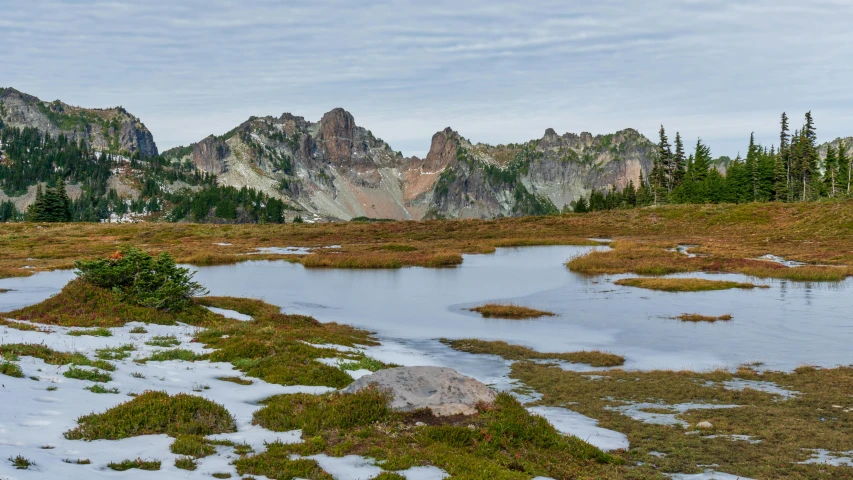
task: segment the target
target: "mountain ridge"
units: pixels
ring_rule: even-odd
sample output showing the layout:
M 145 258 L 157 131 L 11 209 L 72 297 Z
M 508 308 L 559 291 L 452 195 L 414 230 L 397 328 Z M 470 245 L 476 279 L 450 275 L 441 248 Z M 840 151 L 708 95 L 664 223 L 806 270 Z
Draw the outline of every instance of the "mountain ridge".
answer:
M 352 114 L 342 108 L 334 108 L 315 123 L 287 112 L 280 116 L 252 117 L 224 135 L 207 137 L 186 147 L 177 147 L 163 152 L 163 157 L 182 162 L 189 161 L 203 171 L 219 175 L 221 183 L 234 186 L 250 185 L 313 213 L 343 219 L 358 217 L 409 219 L 459 217 L 485 218 L 525 214 L 548 213 L 566 208 L 574 200 L 594 189 L 616 187 L 621 188 L 647 174 L 651 166 L 652 143 L 635 130 L 628 128 L 610 135 L 593 135 L 587 132 L 559 134 L 548 128 L 542 138 L 519 144 L 491 145 L 471 142 L 450 127 L 433 134 L 429 151 L 423 159 L 416 156 L 405 157 L 365 128 L 357 125 Z M 498 175 L 503 169 L 512 172 Z
M 123 107 L 101 108 L 86 108 L 70 105 L 58 100 L 48 102 L 10 87 L 0 87 L 0 122 L 10 127 L 33 127 L 53 137 L 63 134 L 72 141 L 84 140 L 99 150 L 126 153 L 128 157 L 136 153 L 143 157 L 157 156 L 158 152 L 153 136 L 139 118 L 129 113 Z

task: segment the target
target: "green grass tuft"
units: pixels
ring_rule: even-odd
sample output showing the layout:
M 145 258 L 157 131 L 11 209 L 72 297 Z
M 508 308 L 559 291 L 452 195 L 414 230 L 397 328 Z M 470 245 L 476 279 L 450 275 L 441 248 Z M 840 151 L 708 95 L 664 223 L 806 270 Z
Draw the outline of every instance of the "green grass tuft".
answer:
M 68 335 L 73 336 L 88 336 L 107 337 L 111 337 L 112 333 L 109 329 L 101 327 L 91 329 L 71 330 L 67 332 Z
M 390 368 L 389 366 L 373 358 L 363 355 L 358 360 L 350 362 L 344 362 L 339 364 L 339 367 L 343 370 L 360 370 L 364 369 L 372 372 L 376 372 L 383 369 Z
M 0 374 L 6 375 L 11 377 L 20 378 L 24 377 L 22 370 L 19 365 L 8 361 L 3 361 L 0 365 Z
M 218 380 L 234 383 L 240 385 L 251 385 L 255 382 L 241 377 L 218 377 Z
M 182 394 L 171 396 L 163 392 L 148 391 L 129 401 L 112 408 L 103 413 L 86 415 L 78 419 L 78 426 L 64 433 L 65 438 L 72 440 L 94 440 L 101 439 L 114 440 L 141 435 L 156 434 L 166 434 L 173 436 L 184 434 L 206 435 L 236 431 L 234 419 L 226 409 L 220 405 L 203 398 L 192 395 Z
M 121 392 L 116 388 L 107 388 L 99 383 L 88 387 L 85 387 L 85 389 L 98 394 L 118 394 Z
M 184 470 L 193 471 L 197 469 L 197 464 L 195 460 L 191 457 L 177 457 L 174 464 L 176 468 Z
M 145 342 L 146 345 L 160 347 L 170 347 L 180 345 L 181 342 L 173 335 L 166 336 L 156 336 L 152 338 Z
M 92 370 L 80 368 L 72 366 L 62 374 L 67 378 L 97 382 L 108 382 L 112 380 L 111 374 L 105 372 L 101 372 L 97 370 Z
M 170 448 L 171 452 L 178 455 L 182 455 L 195 458 L 202 458 L 214 454 L 216 450 L 211 442 L 200 435 L 188 435 L 177 435 Z
M 15 468 L 21 470 L 30 469 L 28 468 L 32 466 L 36 466 L 34 462 L 20 455 L 13 457 L 9 457 L 8 459 Z
M 169 361 L 174 360 L 187 361 L 191 362 L 208 358 L 208 355 L 204 354 L 199 355 L 189 350 L 183 349 L 171 349 L 167 350 L 161 350 L 155 352 L 146 358 L 135 360 L 140 363 L 151 361 Z
M 265 407 L 255 413 L 253 422 L 273 431 L 287 431 L 301 428 L 304 435 L 312 435 L 323 429 L 334 428 L 349 428 L 366 425 L 387 418 L 391 412 L 388 407 L 388 395 L 374 388 L 368 388 L 354 394 L 341 394 L 335 393 L 323 396 L 305 394 L 281 395 L 273 397 L 265 401 Z
M 126 344 L 117 347 L 105 348 L 96 350 L 96 357 L 103 360 L 123 360 L 129 358 L 131 354 L 129 353 L 135 350 L 134 344 Z
M 126 471 L 132 469 L 137 469 L 149 471 L 155 471 L 160 470 L 161 465 L 161 461 L 146 461 L 139 458 L 135 460 L 127 460 L 117 463 L 114 462 L 107 464 L 107 467 L 116 471 Z

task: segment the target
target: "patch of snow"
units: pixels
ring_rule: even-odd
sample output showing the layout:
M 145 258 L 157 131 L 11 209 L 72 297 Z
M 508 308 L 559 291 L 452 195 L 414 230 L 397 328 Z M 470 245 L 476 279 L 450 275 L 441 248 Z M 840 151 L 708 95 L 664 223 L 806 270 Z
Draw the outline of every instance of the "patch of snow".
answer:
M 853 451 L 843 452 L 832 452 L 822 449 L 812 449 L 812 458 L 800 463 L 801 464 L 824 464 L 832 466 L 844 466 L 853 467 Z
M 746 389 L 751 389 L 781 396 L 785 399 L 796 397 L 800 392 L 784 389 L 772 382 L 740 379 L 735 379 L 723 382 L 722 384 L 726 390 L 742 391 Z
M 693 245 L 683 244 L 673 248 L 667 249 L 668 251 L 681 253 L 685 255 L 689 258 L 694 258 L 700 256 L 697 254 L 688 252 L 692 248 L 698 247 L 698 245 Z
M 573 435 L 605 451 L 609 451 L 630 448 L 627 436 L 619 432 L 598 427 L 598 421 L 594 419 L 568 409 L 557 407 L 546 407 L 539 406 L 527 408 L 530 412 L 544 417 L 560 432 L 566 435 Z
M 234 244 L 230 243 L 220 242 L 218 243 L 213 243 L 213 245 L 220 246 L 231 246 Z
M 205 307 L 209 310 L 229 318 L 241 321 L 251 321 L 252 317 L 233 310 L 224 309 L 216 307 Z
M 700 438 L 706 439 L 723 438 L 728 439 L 732 441 L 745 441 L 751 444 L 758 444 L 762 442 L 762 440 L 758 440 L 751 436 L 747 435 L 739 435 L 733 434 L 731 435 L 713 435 L 703 436 Z
M 782 257 L 770 254 L 766 254 L 766 255 L 759 257 L 758 260 L 768 261 L 780 264 L 791 268 L 803 266 L 807 265 L 806 263 L 789 260 L 787 260 Z
M 355 455 L 350 455 L 343 457 L 331 457 L 324 454 L 305 457 L 316 461 L 320 466 L 324 470 L 337 480 L 368 480 L 382 473 L 382 469 L 375 465 L 375 460 L 371 458 L 367 458 Z
M 433 466 L 417 466 L 406 470 L 393 472 L 405 477 L 408 480 L 441 480 L 450 476 L 448 473 L 441 469 Z
M 36 463 L 28 470 L 15 470 L 9 461 L 0 461 L 0 478 L 115 478 L 117 473 L 105 467 L 107 463 L 138 458 L 162 461 L 161 468 L 156 474 L 129 472 L 120 475 L 127 479 L 141 474 L 164 479 L 208 478 L 211 473 L 226 472 L 236 476 L 236 469 L 231 463 L 236 456 L 231 447 L 217 447 L 215 454 L 198 461 L 198 469 L 194 472 L 177 469 L 173 462 L 178 457 L 168 450 L 173 440 L 165 435 L 147 435 L 114 441 L 100 440 L 90 442 L 64 439 L 63 432 L 76 427 L 76 418 L 91 413 L 99 413 L 131 399 L 128 394 L 150 390 L 163 391 L 171 395 L 182 393 L 200 396 L 223 405 L 236 419 L 237 432 L 210 437 L 250 444 L 258 453 L 264 451 L 266 444 L 273 442 L 291 443 L 300 441 L 300 431 L 273 432 L 251 424 L 253 415 L 261 406 L 259 401 L 274 395 L 300 393 L 319 394 L 335 390 L 326 387 L 274 385 L 255 378 L 251 385 L 237 385 L 218 378 L 242 375 L 231 364 L 206 361 L 187 362 L 177 361 L 137 363 L 133 360 L 163 349 L 144 344 L 154 336 L 172 335 L 181 343 L 177 347 L 199 354 L 211 351 L 192 340 L 199 328 L 187 325 L 170 326 L 145 324 L 146 334 L 131 334 L 130 329 L 144 324 L 133 322 L 121 327 L 111 329 L 112 337 L 68 336 L 69 328 L 52 326 L 53 333 L 7 329 L 3 331 L 2 343 L 22 343 L 41 344 L 58 351 L 83 353 L 93 359 L 96 349 L 132 344 L 135 348 L 130 359 L 110 361 L 117 367 L 104 387 L 118 389 L 120 394 L 98 394 L 85 390 L 92 382 L 67 378 L 62 375 L 70 366 L 49 365 L 39 359 L 22 356 L 17 362 L 24 374 L 24 378 L 2 377 L 0 390 L 5 405 L 0 414 L 0 460 L 20 455 Z M 64 463 L 62 459 L 88 459 L 92 464 L 82 465 Z M 44 450 L 45 444 L 54 448 Z
M 742 477 L 720 472 L 716 472 L 712 470 L 707 470 L 703 473 L 697 474 L 663 474 L 677 480 L 752 480 L 746 477 Z
M 721 409 L 736 408 L 741 405 L 727 405 L 707 404 L 687 403 L 671 405 L 654 403 L 628 403 L 630 404 L 613 407 L 611 406 L 604 407 L 612 411 L 616 411 L 633 419 L 646 423 L 660 425 L 677 425 L 688 426 L 688 423 L 675 417 L 691 410 Z M 647 409 L 661 409 L 673 411 L 671 413 L 652 413 L 643 411 Z

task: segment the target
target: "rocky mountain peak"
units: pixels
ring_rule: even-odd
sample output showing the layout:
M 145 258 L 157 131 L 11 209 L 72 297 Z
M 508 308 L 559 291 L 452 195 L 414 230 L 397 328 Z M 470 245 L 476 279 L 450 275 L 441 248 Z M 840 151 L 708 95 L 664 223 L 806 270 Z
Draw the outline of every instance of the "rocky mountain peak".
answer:
M 320 122 L 318 138 L 326 150 L 328 158 L 332 164 L 339 165 L 347 164 L 352 157 L 353 152 L 355 124 L 354 117 L 348 112 L 341 108 L 335 108 L 324 115 Z
M 457 148 L 459 147 L 458 133 L 449 127 L 433 135 L 430 149 L 423 163 L 423 170 L 426 172 L 434 172 L 442 170 L 456 161 Z

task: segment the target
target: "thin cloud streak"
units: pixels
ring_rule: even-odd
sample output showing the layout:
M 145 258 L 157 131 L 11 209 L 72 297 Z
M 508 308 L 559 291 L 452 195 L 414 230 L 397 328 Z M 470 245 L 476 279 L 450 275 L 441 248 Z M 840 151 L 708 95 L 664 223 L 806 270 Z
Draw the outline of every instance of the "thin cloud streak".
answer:
M 137 2 L 78 0 L 30 2 L 0 1 L 0 85 L 14 87 L 48 100 L 58 99 L 86 106 L 122 105 L 146 122 L 161 149 L 196 141 L 211 133 L 223 133 L 251 115 L 278 115 L 286 111 L 314 120 L 338 105 L 354 113 L 356 121 L 407 154 L 425 155 L 432 133 L 449 125 L 471 140 L 492 143 L 519 142 L 542 136 L 544 130 L 607 133 L 632 126 L 653 139 L 661 123 L 672 133 L 680 131 L 689 145 L 701 136 L 717 155 L 734 155 L 744 150 L 751 130 L 767 146 L 776 142 L 778 116 L 786 110 L 796 126 L 805 110 L 813 110 L 821 139 L 852 135 L 853 96 L 846 80 L 853 77 L 851 34 L 840 19 L 853 15 L 852 2 L 821 0 L 806 3 L 788 0 L 651 1 L 604 0 L 597 2 L 535 1 L 379 1 L 152 0 Z

